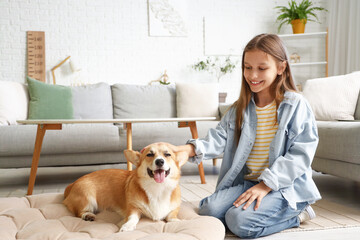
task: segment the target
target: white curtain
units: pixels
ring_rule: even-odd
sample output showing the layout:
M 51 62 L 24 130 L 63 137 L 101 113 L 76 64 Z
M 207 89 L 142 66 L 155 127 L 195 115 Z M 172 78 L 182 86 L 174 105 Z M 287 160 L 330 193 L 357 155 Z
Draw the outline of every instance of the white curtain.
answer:
M 360 71 L 360 0 L 333 0 L 330 2 L 329 17 L 329 60 L 329 76 L 340 75 L 350 73 L 356 71 Z

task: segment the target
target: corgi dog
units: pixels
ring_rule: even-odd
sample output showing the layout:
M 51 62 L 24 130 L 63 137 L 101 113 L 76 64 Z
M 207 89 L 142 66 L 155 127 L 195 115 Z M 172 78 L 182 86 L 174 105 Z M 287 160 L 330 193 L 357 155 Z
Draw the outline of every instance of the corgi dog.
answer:
M 124 150 L 125 158 L 136 166 L 136 170 L 130 171 L 119 169 L 111 169 L 101 170 L 85 175 L 69 185 L 65 190 L 63 202 L 70 211 L 76 216 L 88 221 L 94 221 L 96 212 L 99 210 L 110 209 L 116 212 L 125 219 L 118 224 L 120 231 L 130 231 L 134 230 L 142 215 L 154 220 L 178 221 L 177 215 L 180 207 L 181 201 L 179 182 L 180 176 L 180 167 L 186 163 L 189 155 L 185 152 L 180 152 L 174 153 L 168 144 L 164 143 L 156 143 L 148 146 L 140 152 L 129 150 Z

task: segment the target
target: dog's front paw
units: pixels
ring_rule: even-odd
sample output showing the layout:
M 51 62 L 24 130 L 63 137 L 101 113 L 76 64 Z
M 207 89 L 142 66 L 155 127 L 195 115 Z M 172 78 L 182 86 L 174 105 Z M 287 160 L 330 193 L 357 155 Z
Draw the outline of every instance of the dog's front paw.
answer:
M 135 230 L 136 226 L 140 219 L 140 213 L 136 211 L 133 211 L 133 213 L 129 215 L 126 219 L 124 224 L 120 227 L 120 232 L 124 232 L 131 231 Z
M 128 223 L 126 223 L 122 225 L 120 229 L 120 232 L 123 232 L 132 231 L 136 229 L 136 224 Z
M 86 212 L 82 214 L 81 218 L 86 221 L 94 221 L 96 216 L 96 215 L 90 212 Z

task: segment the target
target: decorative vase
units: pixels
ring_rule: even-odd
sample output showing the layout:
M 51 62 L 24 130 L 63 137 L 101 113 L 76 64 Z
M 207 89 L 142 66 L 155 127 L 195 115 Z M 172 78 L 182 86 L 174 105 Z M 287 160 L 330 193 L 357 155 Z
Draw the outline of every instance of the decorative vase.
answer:
M 295 34 L 299 34 L 304 33 L 305 29 L 305 25 L 307 21 L 306 19 L 296 19 L 291 21 L 293 32 Z
M 227 93 L 225 92 L 220 92 L 219 95 L 219 103 L 225 103 L 227 95 Z

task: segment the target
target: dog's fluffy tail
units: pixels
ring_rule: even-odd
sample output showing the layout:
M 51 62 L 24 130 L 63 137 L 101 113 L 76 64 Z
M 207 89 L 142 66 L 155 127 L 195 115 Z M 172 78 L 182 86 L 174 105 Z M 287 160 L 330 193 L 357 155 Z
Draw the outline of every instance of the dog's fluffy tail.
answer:
M 66 198 L 69 194 L 72 188 L 74 183 L 70 183 L 72 184 L 69 184 L 66 188 L 64 192 L 64 198 Z

